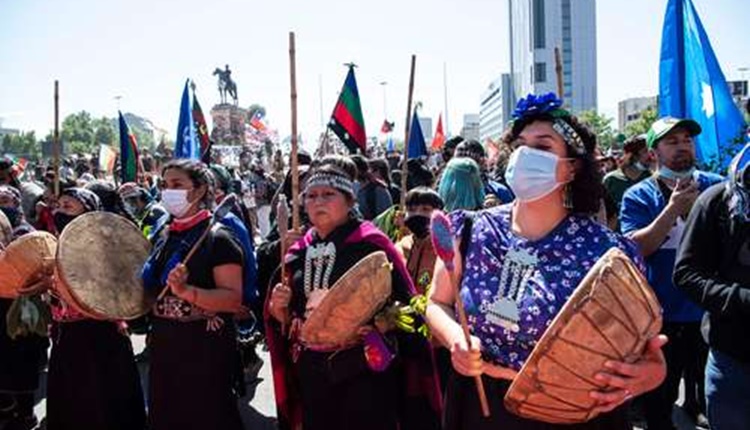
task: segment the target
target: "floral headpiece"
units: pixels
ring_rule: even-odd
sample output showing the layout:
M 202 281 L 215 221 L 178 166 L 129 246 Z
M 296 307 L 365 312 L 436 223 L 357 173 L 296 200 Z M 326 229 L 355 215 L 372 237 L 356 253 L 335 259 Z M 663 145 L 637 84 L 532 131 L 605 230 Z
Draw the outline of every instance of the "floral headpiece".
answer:
M 567 145 L 571 147 L 579 156 L 585 154 L 585 147 L 580 136 L 575 130 L 563 117 L 570 116 L 570 113 L 562 107 L 563 102 L 552 92 L 540 95 L 530 94 L 525 98 L 519 100 L 513 113 L 514 122 L 515 121 L 537 115 L 546 114 L 553 118 L 552 126 L 555 131 L 562 136 Z

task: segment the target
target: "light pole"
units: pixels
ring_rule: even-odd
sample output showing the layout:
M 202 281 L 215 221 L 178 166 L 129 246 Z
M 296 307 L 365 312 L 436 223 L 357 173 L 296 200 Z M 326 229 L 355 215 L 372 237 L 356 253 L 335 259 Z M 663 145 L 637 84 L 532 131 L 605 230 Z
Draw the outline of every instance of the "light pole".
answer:
M 385 81 L 379 82 L 383 89 L 383 100 L 384 118 L 387 122 L 388 115 L 387 108 L 387 91 L 386 91 L 388 82 L 387 84 L 387 82 Z

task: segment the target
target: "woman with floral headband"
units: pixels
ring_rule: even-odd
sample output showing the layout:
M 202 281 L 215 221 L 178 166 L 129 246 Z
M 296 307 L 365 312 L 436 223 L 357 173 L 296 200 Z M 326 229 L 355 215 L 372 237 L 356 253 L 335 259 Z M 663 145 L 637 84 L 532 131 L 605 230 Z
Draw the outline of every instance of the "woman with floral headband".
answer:
M 453 292 L 444 264 L 437 262 L 427 315 L 432 332 L 451 352 L 453 371 L 447 386 L 445 425 L 446 430 L 465 429 L 556 429 L 561 427 L 512 415 L 502 404 L 505 392 L 547 327 L 596 261 L 611 247 L 618 247 L 643 266 L 633 244 L 592 220 L 590 215 L 598 211 L 603 190 L 594 157 L 595 136 L 574 117 L 561 108 L 562 102 L 551 93 L 540 97 L 531 95 L 518 102 L 510 135 L 516 147 L 508 162 L 506 179 L 516 198 L 512 203 L 473 213 L 459 211 L 451 214 L 456 236 L 466 253 L 456 263 L 458 272 L 463 274 L 460 288 L 472 333 L 470 346 L 466 344 L 462 331 L 454 316 Z M 647 351 L 640 361 L 629 365 L 615 361 L 596 376 L 609 387 L 606 391 L 592 391 L 590 395 L 603 413 L 597 418 L 584 424 L 568 425 L 564 429 L 630 429 L 622 405 L 630 398 L 657 387 L 664 378 L 665 364 L 660 349 L 666 339 L 660 336 L 649 341 Z M 491 412 L 491 418 L 481 417 L 478 397 L 474 385 L 475 376 L 482 376 Z M 503 272 L 523 275 L 502 276 Z
M 415 291 L 403 261 L 388 238 L 369 222 L 360 220 L 354 213 L 355 195 L 352 181 L 357 169 L 351 160 L 337 156 L 328 156 L 312 169 L 303 192 L 305 209 L 312 225 L 311 229 L 288 250 L 285 261 L 286 280 L 273 288 L 267 304 L 266 333 L 272 360 L 280 429 L 298 429 L 300 424 L 306 430 L 359 430 L 436 429 L 439 425 L 439 397 L 427 342 L 417 334 L 398 333 L 369 321 L 358 328 L 345 333 L 347 342 L 313 341 L 303 335 L 305 324 L 337 281 L 358 262 L 381 250 L 393 267 L 390 273 L 392 288 L 386 304 L 398 301 L 407 304 Z M 384 345 L 391 342 L 399 346 L 392 350 Z M 362 278 L 358 278 L 357 287 L 363 284 Z

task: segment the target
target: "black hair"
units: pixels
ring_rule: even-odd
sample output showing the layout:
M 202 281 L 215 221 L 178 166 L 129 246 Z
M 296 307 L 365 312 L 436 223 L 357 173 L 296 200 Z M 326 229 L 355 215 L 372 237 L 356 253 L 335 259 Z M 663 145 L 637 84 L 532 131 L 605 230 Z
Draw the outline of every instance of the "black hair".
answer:
M 464 141 L 463 137 L 459 136 L 455 136 L 448 139 L 444 144 L 441 153 L 443 160 L 447 163 L 454 155 L 455 149 L 460 143 Z
M 113 183 L 102 180 L 94 180 L 85 185 L 83 188 L 92 192 L 98 196 L 100 200 L 102 210 L 108 212 L 120 214 L 124 211 L 121 210 L 120 200 L 115 187 Z
M 409 190 L 420 186 L 431 187 L 433 186 L 435 178 L 432 172 L 425 164 L 422 160 L 414 158 L 407 161 L 407 190 Z
M 411 206 L 424 205 L 428 205 L 436 209 L 443 209 L 444 203 L 439 194 L 435 191 L 427 187 L 419 186 L 409 191 L 406 196 L 406 204 L 407 208 Z
M 477 140 L 471 139 L 461 142 L 456 148 L 454 154 L 455 157 L 459 157 L 464 156 L 472 158 L 478 162 L 483 158 L 487 156 L 484 147 Z
M 167 171 L 171 169 L 175 169 L 180 170 L 186 173 L 191 181 L 194 187 L 198 188 L 204 185 L 206 186 L 206 192 L 202 199 L 203 205 L 208 208 L 213 207 L 215 197 L 214 192 L 214 181 L 208 167 L 203 163 L 199 161 L 190 159 L 173 159 L 165 164 L 162 168 L 160 177 L 164 178 Z
M 387 160 L 380 158 L 377 158 L 368 160 L 368 166 L 371 171 L 377 172 L 378 176 L 384 180 L 389 185 L 391 181 L 390 176 L 390 169 Z
M 574 116 L 569 114 L 553 117 L 549 112 L 530 115 L 520 118 L 513 122 L 508 141 L 513 142 L 517 140 L 524 128 L 536 121 L 552 123 L 557 119 L 562 120 L 569 124 L 581 138 L 585 150 L 583 154 L 579 154 L 566 143 L 567 157 L 575 159 L 578 164 L 573 181 L 569 183 L 573 206 L 571 212 L 576 213 L 590 215 L 598 212 L 605 193 L 602 181 L 602 175 L 595 158 L 597 142 L 595 134 Z
M 352 180 L 358 180 L 361 182 L 365 181 L 368 177 L 369 167 L 366 159 L 362 155 L 356 154 L 350 156 L 350 160 L 355 164 L 357 171 L 357 175 Z

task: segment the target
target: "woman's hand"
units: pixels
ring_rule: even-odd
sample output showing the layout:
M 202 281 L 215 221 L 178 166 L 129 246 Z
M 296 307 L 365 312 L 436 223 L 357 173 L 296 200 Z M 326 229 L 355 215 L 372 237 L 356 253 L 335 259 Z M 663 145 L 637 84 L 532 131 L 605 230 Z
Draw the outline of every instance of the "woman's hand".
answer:
M 289 288 L 283 284 L 279 283 L 272 289 L 269 307 L 270 313 L 276 320 L 283 324 L 286 324 L 288 317 L 288 308 L 291 298 L 292 293 L 290 288 Z
M 662 383 L 666 376 L 666 364 L 661 348 L 669 340 L 663 335 L 658 335 L 648 341 L 644 355 L 637 361 L 631 364 L 617 361 L 609 361 L 605 363 L 606 370 L 595 375 L 596 380 L 605 384 L 607 388 L 597 391 L 591 391 L 590 396 L 598 402 L 597 409 L 601 412 L 611 411 L 629 399 L 654 389 Z
M 175 268 L 170 271 L 167 280 L 167 285 L 175 296 L 183 300 L 193 303 L 197 294 L 191 291 L 193 289 L 187 285 L 188 276 L 188 272 L 187 268 L 184 264 L 180 263 Z
M 470 377 L 478 376 L 484 373 L 486 363 L 482 362 L 480 348 L 481 342 L 476 336 L 470 336 L 471 344 L 471 348 L 468 347 L 463 333 L 459 332 L 460 334 L 455 337 L 450 347 L 452 364 L 455 370 L 462 375 Z

